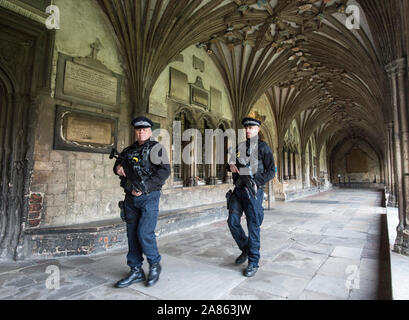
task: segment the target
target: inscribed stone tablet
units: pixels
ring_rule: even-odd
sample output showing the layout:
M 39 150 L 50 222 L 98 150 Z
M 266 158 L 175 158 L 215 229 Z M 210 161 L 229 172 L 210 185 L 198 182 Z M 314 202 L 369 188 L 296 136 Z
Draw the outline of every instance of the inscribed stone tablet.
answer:
M 63 120 L 63 127 L 64 137 L 67 141 L 72 142 L 76 142 L 83 145 L 89 145 L 87 144 L 96 145 L 110 145 L 114 143 L 113 138 L 114 127 L 114 123 L 108 119 L 94 119 L 90 117 L 78 114 L 67 114 Z
M 71 61 L 66 61 L 65 75 L 64 80 L 64 94 L 108 105 L 116 106 L 117 100 L 118 79 L 109 75 L 86 67 L 75 63 Z
M 210 95 L 211 111 L 217 113 L 221 112 L 222 108 L 221 109 L 222 101 L 222 92 L 212 87 L 210 89 Z
M 189 91 L 188 78 L 186 74 L 176 69 L 172 68 L 170 68 L 170 86 L 169 97 L 184 101 L 185 102 L 189 102 Z

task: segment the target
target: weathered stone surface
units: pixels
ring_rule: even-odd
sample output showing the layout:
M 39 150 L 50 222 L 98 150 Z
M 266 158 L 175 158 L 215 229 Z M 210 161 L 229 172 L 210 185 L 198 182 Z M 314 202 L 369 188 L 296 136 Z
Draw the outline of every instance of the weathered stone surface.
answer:
M 33 238 L 32 253 L 37 252 L 35 258 L 61 256 L 57 259 L 39 261 L 39 265 L 26 262 L 5 266 L 0 265 L 0 298 L 14 299 L 20 297 L 27 299 L 121 299 L 202 299 L 258 299 L 277 300 L 282 299 L 355 300 L 388 298 L 386 279 L 380 278 L 379 268 L 385 269 L 378 249 L 363 249 L 365 242 L 376 240 L 368 236 L 369 240 L 355 239 L 347 245 L 341 243 L 340 238 L 334 237 L 334 243 L 324 244 L 322 240 L 329 238 L 323 234 L 330 229 L 315 234 L 293 230 L 297 226 L 296 215 L 300 211 L 300 219 L 305 219 L 304 203 L 277 203 L 273 211 L 266 210 L 262 233 L 260 269 L 254 278 L 244 278 L 241 273 L 246 264 L 238 266 L 233 263 L 240 252 L 229 232 L 225 217 L 193 229 L 194 224 L 184 230 L 174 232 L 178 221 L 162 215 L 163 223 L 172 222 L 174 226 L 158 236 L 158 244 L 162 259 L 163 271 L 160 282 L 153 288 L 147 288 L 142 284 L 135 284 L 120 292 L 112 285 L 127 274 L 125 225 L 121 223 L 114 228 L 114 220 L 104 226 L 95 224 L 83 225 L 76 229 L 67 227 L 31 230 L 29 236 Z M 50 265 L 59 266 L 62 275 L 61 292 L 46 290 L 44 284 L 46 277 L 45 268 Z M 349 223 L 351 219 L 343 220 L 344 211 L 335 211 L 331 214 L 319 214 L 310 218 L 330 223 L 335 220 L 341 228 Z M 355 213 L 351 218 L 357 221 L 375 221 L 356 214 L 358 210 L 354 206 L 351 211 Z M 295 224 L 278 224 L 289 216 Z M 330 206 L 331 211 L 342 205 L 335 203 Z M 197 210 L 196 214 L 206 216 L 205 211 Z M 370 205 L 364 204 L 370 218 Z M 376 208 L 372 206 L 373 216 L 378 216 Z M 217 209 L 207 208 L 212 212 L 217 216 Z M 241 222 L 246 230 L 245 219 Z M 372 258 L 365 257 L 370 251 Z M 85 256 L 70 256 L 75 253 Z M 147 271 L 146 260 L 143 268 Z M 7 277 L 1 277 L 3 273 L 7 273 Z M 380 296 L 378 288 L 383 288 Z M 185 219 L 189 218 L 187 209 Z M 375 258 L 377 251 L 379 259 Z

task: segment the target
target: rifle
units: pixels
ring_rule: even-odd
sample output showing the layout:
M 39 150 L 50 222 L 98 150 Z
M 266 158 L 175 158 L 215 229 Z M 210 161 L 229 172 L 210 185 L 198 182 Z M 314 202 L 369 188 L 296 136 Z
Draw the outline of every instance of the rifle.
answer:
M 256 184 L 252 176 L 248 175 L 239 175 L 239 177 L 236 182 L 235 185 L 236 187 L 245 189 L 249 197 L 251 196 L 257 199 L 255 187 L 256 187 Z
M 230 205 L 232 194 L 233 196 L 233 191 L 231 190 L 229 190 L 226 194 L 227 204 L 227 208 L 229 211 L 230 207 Z
M 109 160 L 114 158 L 121 161 L 120 165 L 121 164 L 124 170 L 126 177 L 120 177 L 121 181 L 121 187 L 123 187 L 126 192 L 132 192 L 133 190 L 137 192 L 140 191 L 145 194 L 148 193 L 145 183 L 142 178 L 143 174 L 142 170 L 139 164 L 139 159 L 135 157 L 131 154 L 127 157 L 120 154 L 114 147 L 110 152 Z

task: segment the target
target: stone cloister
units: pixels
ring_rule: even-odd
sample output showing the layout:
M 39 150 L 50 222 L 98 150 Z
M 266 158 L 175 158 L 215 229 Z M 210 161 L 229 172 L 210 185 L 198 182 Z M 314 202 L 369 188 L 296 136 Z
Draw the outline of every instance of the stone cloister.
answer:
M 112 148 L 123 149 L 135 140 L 129 123 L 135 116 L 144 115 L 155 121 L 155 128 L 169 132 L 172 173 L 162 191 L 157 235 L 164 235 L 226 219 L 225 193 L 232 188 L 231 173 L 212 156 L 211 164 L 197 159 L 188 163 L 176 163 L 174 125 L 179 122 L 182 130 L 197 129 L 204 139 L 206 129 L 241 130 L 241 119 L 250 114 L 262 121 L 261 137 L 273 150 L 277 175 L 265 188 L 265 209 L 340 188 L 374 189 L 382 191 L 385 207 L 395 208 L 398 216 L 393 251 L 404 256 L 409 255 L 409 0 L 46 0 L 0 0 L 0 261 L 25 261 L 110 252 L 126 245 L 125 227 L 119 217 L 118 202 L 124 197 L 118 178 L 112 171 L 113 161 L 108 157 Z M 182 141 L 182 148 L 190 142 Z M 193 148 L 201 147 L 194 141 Z

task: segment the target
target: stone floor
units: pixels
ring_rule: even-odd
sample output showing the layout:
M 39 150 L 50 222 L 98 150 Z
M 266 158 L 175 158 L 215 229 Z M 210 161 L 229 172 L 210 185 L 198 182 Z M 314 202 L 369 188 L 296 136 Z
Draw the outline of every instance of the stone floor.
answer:
M 371 300 L 391 298 L 387 235 L 385 231 L 385 209 L 381 207 L 383 193 L 371 190 L 338 189 L 291 202 L 276 202 L 272 210 L 266 210 L 262 230 L 260 269 L 254 278 L 244 278 L 241 273 L 244 266 L 234 266 L 234 260 L 240 253 L 230 235 L 226 221 L 221 221 L 204 226 L 159 237 L 158 243 L 162 258 L 163 269 L 160 280 L 154 287 L 148 288 L 139 283 L 124 289 L 116 289 L 112 285 L 129 271 L 126 265 L 126 248 L 99 255 L 64 258 L 42 261 L 31 261 L 16 263 L 0 263 L 0 300 L 29 299 L 33 300 L 58 299 L 81 300 L 85 299 L 132 300 L 280 300 Z M 146 262 L 144 267 L 147 272 Z

